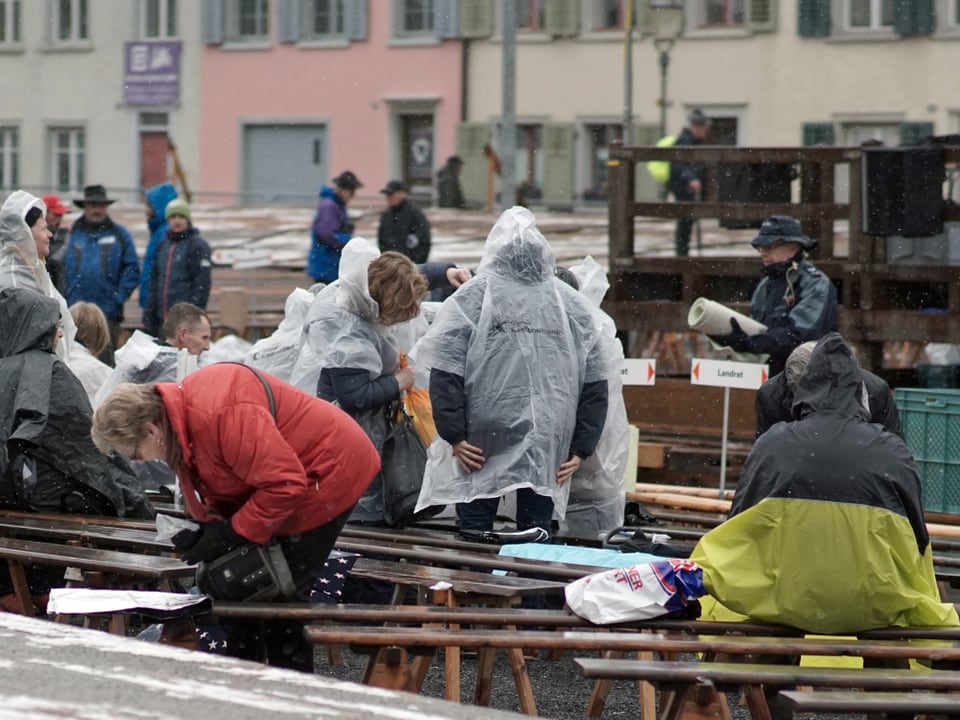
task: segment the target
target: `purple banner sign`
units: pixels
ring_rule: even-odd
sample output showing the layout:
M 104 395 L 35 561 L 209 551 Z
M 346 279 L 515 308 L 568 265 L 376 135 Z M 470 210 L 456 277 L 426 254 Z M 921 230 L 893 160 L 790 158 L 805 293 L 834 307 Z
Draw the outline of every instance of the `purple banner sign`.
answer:
M 168 41 L 137 41 L 125 43 L 124 80 L 124 103 L 128 105 L 176 105 L 179 99 L 179 80 L 180 40 L 170 40 Z

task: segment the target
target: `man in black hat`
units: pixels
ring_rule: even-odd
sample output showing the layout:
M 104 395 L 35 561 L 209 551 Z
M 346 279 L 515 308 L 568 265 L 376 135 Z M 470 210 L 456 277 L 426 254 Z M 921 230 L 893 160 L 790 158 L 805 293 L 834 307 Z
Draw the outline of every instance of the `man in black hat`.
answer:
M 459 178 L 463 163 L 462 159 L 455 154 L 447 158 L 445 166 L 438 171 L 437 178 L 437 207 L 444 207 L 464 209 L 466 204 Z
M 381 251 L 395 251 L 405 255 L 418 264 L 426 263 L 429 255 L 431 236 L 429 223 L 423 212 L 408 198 L 403 183 L 398 180 L 390 180 L 380 192 L 386 196 L 388 206 L 381 215 L 378 233 L 378 243 Z
M 752 295 L 750 317 L 768 326 L 765 333 L 747 336 L 734 317 L 730 320 L 732 332 L 728 335 L 713 337 L 714 341 L 738 351 L 769 355 L 769 371 L 771 376 L 783 371 L 788 357 L 793 350 L 804 342 L 819 339 L 828 333 L 837 331 L 838 307 L 836 289 L 831 280 L 805 258 L 803 251 L 813 249 L 816 241 L 804 235 L 798 221 L 789 216 L 777 215 L 764 220 L 758 235 L 750 242 L 761 256 L 764 277 Z
M 84 212 L 73 224 L 63 261 L 66 273 L 66 298 L 69 305 L 82 301 L 95 303 L 107 318 L 112 342 L 100 359 L 112 365 L 123 316 L 124 303 L 139 284 L 139 264 L 136 249 L 129 230 L 111 220 L 106 208 L 116 201 L 109 198 L 103 185 L 90 185 L 85 187 L 83 197 L 72 202 Z
M 343 248 L 352 237 L 354 227 L 347 214 L 347 205 L 353 198 L 357 189 L 364 187 L 353 172 L 346 170 L 333 179 L 333 186 L 323 185 L 320 191 L 320 199 L 312 225 L 312 240 L 307 269 L 307 274 L 316 282 L 330 283 L 337 279 L 338 275 L 340 254 Z
M 667 189 L 677 201 L 689 202 L 701 200 L 705 178 L 705 166 L 701 163 L 686 162 L 688 163 L 672 162 L 670 166 L 670 175 L 667 185 Z M 709 132 L 710 120 L 698 107 L 689 114 L 687 126 L 680 132 L 673 146 L 677 147 L 701 145 L 706 142 Z M 678 257 L 689 255 L 689 245 L 691 232 L 694 222 L 693 217 L 683 217 L 678 219 L 675 232 L 675 250 Z

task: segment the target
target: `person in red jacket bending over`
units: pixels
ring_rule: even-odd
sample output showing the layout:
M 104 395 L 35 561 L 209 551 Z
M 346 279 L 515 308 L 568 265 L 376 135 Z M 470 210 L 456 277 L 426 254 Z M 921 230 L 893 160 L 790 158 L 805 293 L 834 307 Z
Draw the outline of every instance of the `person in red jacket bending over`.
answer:
M 140 385 L 125 383 L 117 386 L 98 407 L 93 420 L 92 437 L 102 453 L 118 452 L 136 461 L 164 460 L 179 476 L 187 513 L 201 524 L 198 530 L 182 530 L 172 542 L 186 563 L 209 562 L 246 543 L 266 544 L 273 539 L 278 540 L 296 588 L 296 598 L 305 601 L 354 505 L 381 468 L 378 453 L 364 431 L 346 413 L 271 376 L 238 364 L 217 364 L 195 371 L 181 382 Z M 302 623 L 280 620 L 267 622 L 262 636 L 257 621 L 226 625 L 229 655 L 260 661 L 265 650 L 269 664 L 313 672 L 313 647 L 303 638 Z

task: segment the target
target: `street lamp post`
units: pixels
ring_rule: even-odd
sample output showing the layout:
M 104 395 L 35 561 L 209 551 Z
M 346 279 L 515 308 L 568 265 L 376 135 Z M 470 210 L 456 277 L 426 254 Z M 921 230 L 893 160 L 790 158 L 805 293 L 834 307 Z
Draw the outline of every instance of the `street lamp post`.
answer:
M 682 32 L 684 23 L 684 15 L 683 6 L 671 0 L 655 0 L 651 5 L 652 16 L 654 31 L 654 46 L 658 53 L 658 60 L 660 76 L 660 95 L 659 99 L 660 111 L 660 138 L 667 134 L 666 121 L 668 100 L 667 95 L 667 78 L 669 63 L 669 55 L 676 40 Z

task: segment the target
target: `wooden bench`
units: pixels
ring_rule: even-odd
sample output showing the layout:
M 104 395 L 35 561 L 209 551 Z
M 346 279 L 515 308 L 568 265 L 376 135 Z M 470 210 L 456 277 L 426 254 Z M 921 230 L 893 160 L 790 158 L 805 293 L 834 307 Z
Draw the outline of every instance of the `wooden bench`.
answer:
M 195 568 L 186 565 L 178 558 L 156 556 L 6 537 L 0 537 L 0 558 L 7 562 L 21 614 L 33 616 L 35 609 L 23 565 L 38 564 L 80 569 L 82 576 L 82 584 L 103 587 L 129 587 L 137 582 L 145 582 L 154 586 L 169 588 L 175 579 L 193 575 Z M 119 615 L 112 620 L 112 628 L 121 632 Z
M 664 696 L 662 720 L 679 720 L 688 709 L 696 709 L 701 713 L 714 713 L 725 720 L 730 720 L 731 714 L 725 698 L 719 691 L 726 689 L 743 689 L 752 717 L 757 720 L 770 717 L 763 690 L 796 687 L 859 689 L 866 691 L 904 691 L 925 690 L 939 692 L 960 692 L 960 674 L 953 671 L 919 669 L 915 670 L 901 670 L 782 666 L 765 664 L 626 660 L 619 659 L 578 658 L 574 662 L 586 678 L 643 681 L 653 683 L 669 694 Z
M 919 714 L 938 714 L 953 719 L 960 719 L 960 697 L 952 695 L 906 692 L 804 691 L 780 691 L 779 695 L 783 703 L 794 712 L 805 712 L 839 714 L 853 713 L 864 714 L 902 715 L 911 718 Z

